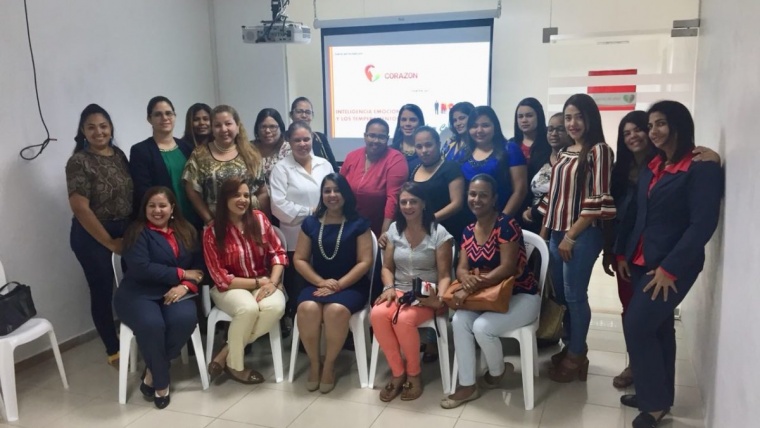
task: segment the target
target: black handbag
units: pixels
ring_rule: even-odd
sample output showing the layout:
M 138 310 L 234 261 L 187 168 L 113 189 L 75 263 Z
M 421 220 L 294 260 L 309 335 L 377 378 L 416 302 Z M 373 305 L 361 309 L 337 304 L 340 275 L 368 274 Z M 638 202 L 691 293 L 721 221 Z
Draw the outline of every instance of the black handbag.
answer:
M 13 281 L 6 284 L 0 288 L 0 336 L 4 336 L 11 333 L 37 314 L 32 297 L 30 286 Z

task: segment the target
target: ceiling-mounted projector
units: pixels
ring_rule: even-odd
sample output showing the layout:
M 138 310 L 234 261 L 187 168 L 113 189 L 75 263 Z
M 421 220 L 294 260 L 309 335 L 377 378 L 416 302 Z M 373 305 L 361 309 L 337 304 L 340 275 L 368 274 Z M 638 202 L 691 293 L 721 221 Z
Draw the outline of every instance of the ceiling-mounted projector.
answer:
M 242 31 L 243 41 L 246 43 L 287 43 L 306 44 L 311 42 L 311 28 L 300 23 L 290 22 L 271 22 L 263 21 L 262 25 L 254 26 L 243 26 Z

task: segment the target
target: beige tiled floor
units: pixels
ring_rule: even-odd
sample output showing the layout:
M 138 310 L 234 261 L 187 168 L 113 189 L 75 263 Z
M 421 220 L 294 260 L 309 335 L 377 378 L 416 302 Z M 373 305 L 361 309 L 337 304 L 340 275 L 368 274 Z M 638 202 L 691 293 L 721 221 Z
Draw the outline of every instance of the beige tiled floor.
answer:
M 117 403 L 117 371 L 104 364 L 101 345 L 95 340 L 62 354 L 71 386 L 68 391 L 63 389 L 54 363 L 50 361 L 17 374 L 20 420 L 9 424 L 0 414 L 0 427 L 52 427 L 61 428 L 176 427 L 243 428 L 247 427 L 414 428 L 574 427 L 615 428 L 629 427 L 637 412 L 622 407 L 618 400 L 621 392 L 611 386 L 612 377 L 623 369 L 627 360 L 618 308 L 603 309 L 594 315 L 589 336 L 590 374 L 586 383 L 555 384 L 547 378 L 547 360 L 558 348 L 540 350 L 541 372 L 535 383 L 536 405 L 532 411 L 525 411 L 517 347 L 506 342 L 505 351 L 519 372 L 505 379 L 502 389 L 485 392 L 481 398 L 456 409 L 444 410 L 437 404 L 442 396 L 438 363 L 423 366 L 425 393 L 417 401 L 383 403 L 378 399 L 379 389 L 390 374 L 381 355 L 375 390 L 359 389 L 354 353 L 343 352 L 338 365 L 342 368 L 336 389 L 330 394 L 308 393 L 303 384 L 307 361 L 304 355 L 298 358 L 298 376 L 295 383 L 274 383 L 268 340 L 258 342 L 247 360 L 267 377 L 268 382 L 257 386 L 246 386 L 222 379 L 215 381 L 208 391 L 202 391 L 194 360 L 187 367 L 177 360 L 172 369 L 172 404 L 160 412 L 140 396 L 136 374 L 130 374 L 128 405 Z M 688 353 L 679 351 L 676 379 L 676 403 L 666 427 L 703 427 L 702 402 Z M 599 299 L 617 299 L 615 282 L 596 272 L 591 293 Z M 679 346 L 683 347 L 683 335 L 679 324 L 677 331 Z

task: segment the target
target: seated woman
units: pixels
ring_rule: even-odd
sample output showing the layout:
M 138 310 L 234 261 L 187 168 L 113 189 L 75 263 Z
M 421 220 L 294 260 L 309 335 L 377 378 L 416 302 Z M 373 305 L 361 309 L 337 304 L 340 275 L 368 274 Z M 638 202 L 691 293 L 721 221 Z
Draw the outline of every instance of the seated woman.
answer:
M 211 297 L 218 308 L 233 317 L 228 332 L 227 343 L 209 364 L 209 374 L 213 377 L 225 372 L 235 381 L 245 384 L 263 383 L 264 378 L 258 371 L 244 368 L 244 348 L 261 336 L 268 333 L 284 314 L 286 300 L 281 281 L 284 268 L 288 263 L 285 250 L 275 231 L 263 212 L 251 209 L 250 188 L 241 178 L 230 178 L 222 184 L 214 222 L 204 230 L 203 241 L 204 258 L 215 286 L 211 291 Z
M 441 401 L 441 407 L 449 409 L 457 407 L 480 396 L 476 381 L 476 341 L 485 357 L 488 369 L 482 377 L 481 386 L 488 389 L 498 387 L 506 373 L 513 371 L 514 367 L 503 362 L 503 354 L 500 336 L 507 332 L 534 322 L 540 308 L 541 300 L 533 273 L 525 268 L 527 260 L 522 231 L 514 218 L 500 212 L 497 183 L 489 174 L 478 174 L 471 180 L 467 195 L 468 205 L 477 220 L 465 229 L 456 274 L 463 287 L 454 296 L 455 305 L 459 305 L 472 293 L 485 288 L 497 285 L 507 278 L 516 277 L 507 313 L 457 310 L 452 321 L 454 343 L 459 364 L 459 383 L 455 392 Z
M 169 405 L 169 372 L 171 360 L 179 356 L 182 347 L 189 339 L 197 324 L 196 305 L 191 299 L 180 300 L 188 293 L 197 293 L 196 284 L 204 277 L 200 269 L 201 260 L 196 241 L 196 230 L 183 216 L 174 194 L 169 188 L 157 186 L 147 189 L 135 220 L 125 233 L 123 258 L 129 268 L 115 294 L 114 305 L 119 319 L 133 330 L 146 365 L 140 389 L 146 399 L 153 400 L 156 407 L 162 409 Z
M 334 362 L 346 339 L 348 333 L 350 316 L 367 306 L 369 296 L 369 279 L 367 275 L 372 265 L 372 240 L 369 221 L 359 216 L 356 210 L 356 199 L 344 176 L 333 173 L 326 176 L 321 183 L 321 198 L 315 214 L 306 218 L 302 224 L 294 256 L 295 267 L 306 283 L 298 298 L 297 323 L 301 340 L 310 360 L 310 368 L 307 386 L 308 391 L 331 392 L 335 385 Z M 325 326 L 326 353 L 320 377 L 320 336 L 323 322 Z
M 417 329 L 420 324 L 433 318 L 436 312 L 444 307 L 439 297 L 449 285 L 452 259 L 452 237 L 443 226 L 435 222 L 433 210 L 428 207 L 424 195 L 424 187 L 410 182 L 403 185 L 399 197 L 400 204 L 395 220 L 388 229 L 382 273 L 384 287 L 371 312 L 371 323 L 376 337 L 388 361 L 393 377 L 380 394 L 381 401 L 388 402 L 401 393 L 401 399 L 406 401 L 418 398 L 423 392 L 419 351 L 421 343 Z M 425 298 L 418 298 L 419 304 L 401 306 L 397 299 L 411 290 L 415 278 L 437 284 L 437 292 Z M 401 354 L 402 348 L 407 362 L 402 361 Z

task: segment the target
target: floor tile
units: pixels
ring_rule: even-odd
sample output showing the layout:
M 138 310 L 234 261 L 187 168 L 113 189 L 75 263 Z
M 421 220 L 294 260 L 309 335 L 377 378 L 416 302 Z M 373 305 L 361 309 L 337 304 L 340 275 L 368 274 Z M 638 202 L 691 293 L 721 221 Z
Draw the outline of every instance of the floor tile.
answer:
M 292 391 L 264 388 L 260 387 L 250 392 L 228 410 L 218 417 L 222 419 L 253 424 L 257 424 L 269 427 L 282 428 L 286 427 L 291 423 L 318 397 L 319 393 L 309 393 L 305 389 Z
M 459 419 L 454 428 L 496 428 L 503 427 L 503 425 L 496 425 L 477 422 Z
M 237 422 L 230 421 L 221 419 L 215 419 L 211 424 L 206 427 L 209 428 L 267 428 L 260 425 L 249 424 Z
M 545 400 L 536 400 L 535 407 L 531 411 L 526 410 L 523 398 L 523 392 L 521 388 L 511 387 L 510 382 L 505 382 L 507 389 L 497 389 L 484 392 L 480 398 L 466 404 L 459 420 L 465 420 L 503 426 L 516 427 L 538 427 L 540 419 L 545 407 Z
M 29 393 L 22 394 L 17 396 L 19 420 L 9 424 L 12 425 L 19 425 L 26 428 L 49 427 L 53 421 L 81 408 L 93 401 L 93 397 L 83 395 L 69 392 L 59 391 L 53 391 L 41 389 L 36 389 Z
M 570 383 L 562 384 L 555 383 L 548 401 L 549 408 L 558 404 L 585 403 L 616 408 L 620 407 L 619 397 L 625 393 L 617 389 L 612 386 L 612 378 L 607 376 L 589 375 L 586 382 L 575 381 Z
M 589 350 L 612 352 L 623 353 L 627 353 L 625 338 L 622 332 L 617 332 L 611 331 L 590 329 L 587 338 L 587 343 Z
M 254 386 L 244 385 L 231 381 L 218 385 L 211 385 L 208 390 L 204 391 L 200 386 L 190 386 L 186 388 L 172 393 L 171 409 L 175 411 L 201 415 L 211 417 L 218 417 L 238 402 L 255 388 Z
M 122 428 L 133 422 L 151 410 L 149 407 L 129 404 L 123 405 L 119 404 L 117 400 L 95 399 L 84 406 L 56 420 L 50 425 L 59 428 Z
M 698 387 L 696 376 L 691 360 L 676 360 L 675 385 L 682 386 L 694 387 Z
M 455 418 L 449 418 L 441 416 L 413 412 L 389 407 L 384 409 L 378 418 L 371 426 L 373 428 L 394 428 L 403 427 L 426 428 L 453 428 L 457 421 Z
M 623 428 L 624 412 L 623 408 L 614 408 L 590 404 L 580 404 L 567 401 L 560 401 L 546 406 L 539 427 L 544 428 Z
M 626 366 L 626 355 L 623 353 L 608 352 L 604 351 L 589 350 L 587 357 L 589 361 L 589 369 L 588 373 L 590 374 L 614 377 L 618 375 Z
M 323 396 L 318 398 L 289 425 L 288 428 L 369 428 L 385 408 L 361 403 L 349 402 L 327 398 Z
M 203 428 L 209 425 L 215 419 L 207 417 L 176 412 L 168 408 L 160 410 L 154 408 L 138 419 L 127 426 L 129 428 L 145 428 L 168 427 L 197 428 Z

